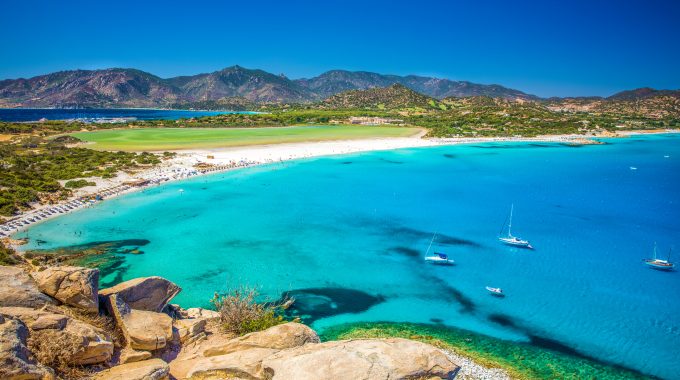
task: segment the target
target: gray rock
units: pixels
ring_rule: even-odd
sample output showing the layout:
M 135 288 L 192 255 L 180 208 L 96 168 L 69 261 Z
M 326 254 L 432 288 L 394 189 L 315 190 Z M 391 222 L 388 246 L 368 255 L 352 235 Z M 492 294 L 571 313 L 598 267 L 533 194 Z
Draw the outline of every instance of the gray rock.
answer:
M 34 272 L 32 275 L 41 291 L 68 305 L 80 308 L 92 313 L 98 313 L 98 298 L 99 270 L 81 267 L 65 266 L 49 267 L 41 272 Z
M 32 332 L 41 331 L 51 331 L 55 337 L 62 337 L 65 339 L 79 342 L 80 346 L 78 350 L 70 359 L 71 363 L 75 365 L 85 365 L 105 362 L 111 358 L 113 354 L 114 345 L 110 338 L 105 332 L 100 329 L 82 321 L 57 313 L 45 310 L 37 310 L 29 308 L 17 307 L 0 307 L 0 313 L 22 321 Z
M 0 316 L 0 379 L 12 380 L 55 379 L 52 370 L 39 364 L 32 358 L 30 353 L 26 346 L 26 341 L 28 333 L 28 329 L 21 321 Z
M 165 314 L 150 311 L 131 309 L 117 294 L 113 294 L 108 297 L 109 301 L 107 306 L 121 329 L 130 348 L 141 350 L 156 350 L 165 347 L 167 343 L 172 340 L 173 334 L 172 318 Z
M 33 279 L 23 269 L 16 267 L 0 266 L 0 307 L 6 307 L 13 306 L 38 308 L 47 304 L 56 304 L 55 300 L 41 292 Z
M 161 277 L 152 277 L 138 278 L 124 282 L 110 288 L 103 289 L 99 291 L 100 297 L 106 302 L 111 295 L 117 295 L 119 299 L 125 302 L 131 309 L 159 312 L 167 305 L 169 301 L 181 291 L 181 288 L 175 284 Z

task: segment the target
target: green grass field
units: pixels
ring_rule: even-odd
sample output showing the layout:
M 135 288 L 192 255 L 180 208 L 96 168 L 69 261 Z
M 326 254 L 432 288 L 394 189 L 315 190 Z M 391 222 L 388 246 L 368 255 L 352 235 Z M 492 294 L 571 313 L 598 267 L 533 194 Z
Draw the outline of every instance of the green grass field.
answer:
M 99 150 L 132 151 L 161 151 L 206 148 L 215 148 L 304 142 L 397 137 L 406 137 L 418 134 L 422 130 L 417 128 L 365 126 L 335 126 L 306 126 L 263 128 L 225 128 L 221 129 L 179 128 L 157 128 L 105 130 L 73 133 L 72 136 L 89 143 L 88 148 Z

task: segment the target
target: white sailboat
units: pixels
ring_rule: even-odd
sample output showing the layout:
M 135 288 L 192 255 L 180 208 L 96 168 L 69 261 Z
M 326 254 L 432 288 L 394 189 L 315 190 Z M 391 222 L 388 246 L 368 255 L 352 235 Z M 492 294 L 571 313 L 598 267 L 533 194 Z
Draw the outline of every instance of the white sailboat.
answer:
M 513 212 L 514 210 L 514 204 L 512 204 L 510 213 L 509 217 L 508 228 L 508 232 L 507 236 L 502 236 L 503 230 L 502 228 L 498 238 L 502 242 L 506 244 L 518 247 L 524 248 L 533 249 L 533 248 L 529 242 L 518 237 L 513 236 L 511 232 Z
M 425 255 L 425 261 L 433 264 L 442 265 L 452 265 L 456 262 L 452 259 L 449 259 L 447 254 L 435 252 L 434 255 L 428 256 L 430 250 L 437 233 L 435 233 L 432 238 Z
M 653 259 L 644 259 L 645 264 L 655 269 L 659 270 L 670 271 L 674 269 L 674 263 L 670 262 L 670 258 L 672 249 L 669 251 L 667 260 L 659 259 L 657 257 L 657 246 L 655 242 L 654 247 Z

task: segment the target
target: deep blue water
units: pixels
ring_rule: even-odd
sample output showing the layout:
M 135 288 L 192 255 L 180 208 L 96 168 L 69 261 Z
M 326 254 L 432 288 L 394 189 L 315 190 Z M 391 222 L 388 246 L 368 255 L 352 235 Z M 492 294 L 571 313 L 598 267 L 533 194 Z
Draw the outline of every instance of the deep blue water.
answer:
M 178 110 L 136 109 L 0 109 L 0 121 L 20 122 L 31 121 L 36 121 L 44 118 L 50 120 L 66 120 L 75 119 L 87 121 L 98 121 L 122 118 L 134 120 L 173 120 L 183 118 L 187 118 L 218 115 L 232 113 L 241 113 L 243 112 L 221 111 L 200 111 Z
M 148 239 L 141 255 L 124 255 L 123 265 L 101 278 L 104 283 L 155 274 L 171 279 L 184 289 L 175 301 L 186 307 L 205 305 L 215 290 L 242 283 L 261 286 L 263 292 L 274 298 L 292 289 L 300 302 L 298 309 L 316 329 L 351 321 L 400 321 L 440 323 L 515 341 L 556 342 L 585 355 L 666 378 L 677 378 L 677 364 L 680 357 L 680 272 L 664 273 L 645 267 L 640 260 L 650 256 L 655 240 L 662 254 L 674 245 L 680 248 L 680 135 L 661 135 L 607 140 L 608 145 L 571 147 L 555 144 L 508 143 L 398 150 L 303 160 L 235 171 L 168 184 L 117 199 L 32 227 L 30 249 L 43 239 L 42 247 L 56 247 L 100 241 Z M 531 240 L 537 249 L 530 251 L 500 245 L 496 238 L 513 202 L 515 206 L 513 233 Z M 434 246 L 456 260 L 456 267 L 428 266 L 422 258 L 435 231 L 440 232 Z M 502 287 L 508 295 L 504 300 L 492 297 L 483 288 L 488 285 Z

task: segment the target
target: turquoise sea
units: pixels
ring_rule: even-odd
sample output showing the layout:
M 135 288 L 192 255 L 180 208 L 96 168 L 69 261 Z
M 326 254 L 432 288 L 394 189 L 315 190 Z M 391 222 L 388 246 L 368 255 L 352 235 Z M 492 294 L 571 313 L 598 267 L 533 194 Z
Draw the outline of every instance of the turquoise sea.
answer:
M 105 268 L 102 281 L 105 285 L 140 276 L 160 275 L 177 283 L 184 289 L 175 301 L 186 307 L 206 305 L 215 291 L 245 283 L 258 286 L 273 299 L 289 290 L 298 299 L 296 312 L 318 329 L 354 321 L 403 321 L 454 326 L 497 337 L 578 354 L 664 378 L 676 378 L 680 352 L 680 273 L 654 271 L 640 262 L 651 255 L 654 241 L 663 256 L 673 244 L 680 249 L 680 134 L 603 140 L 608 144 L 576 147 L 549 143 L 500 143 L 397 150 L 301 160 L 245 169 L 168 184 L 123 197 L 37 225 L 28 231 L 30 248 L 52 248 L 114 241 L 124 248 L 139 248 L 144 254 L 115 254 L 117 261 Z M 532 251 L 500 245 L 496 237 L 514 202 L 513 233 L 530 240 L 536 249 Z M 455 267 L 428 266 L 422 259 L 434 232 L 439 232 L 434 247 L 456 260 Z M 483 288 L 488 285 L 502 287 L 508 295 L 503 299 L 492 297 Z

